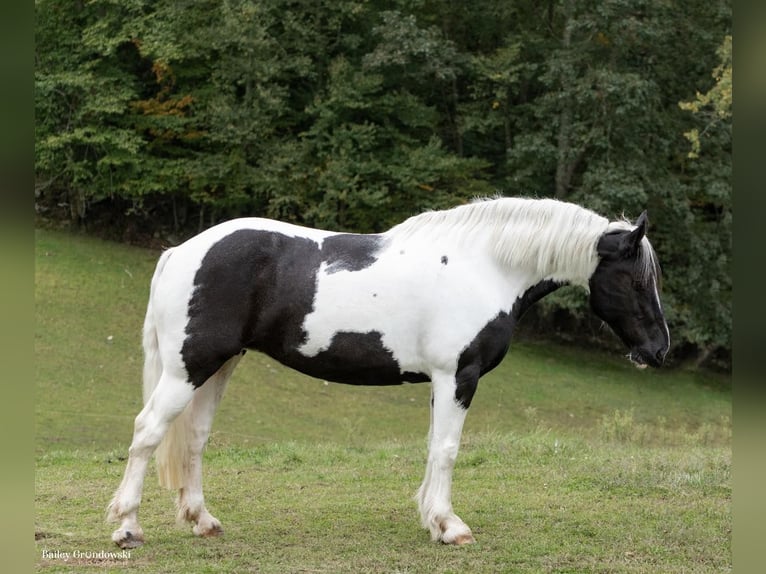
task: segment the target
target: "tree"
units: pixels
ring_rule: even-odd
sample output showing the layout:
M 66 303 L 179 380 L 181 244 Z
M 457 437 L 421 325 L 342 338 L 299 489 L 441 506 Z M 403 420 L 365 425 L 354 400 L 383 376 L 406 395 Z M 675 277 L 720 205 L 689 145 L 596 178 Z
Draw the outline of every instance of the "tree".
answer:
M 695 100 L 678 102 L 680 108 L 691 112 L 703 120 L 704 126 L 702 133 L 695 127 L 683 134 L 692 145 L 687 157 L 694 159 L 699 157 L 701 146 L 700 138 L 712 130 L 718 128 L 726 129 L 730 124 L 732 101 L 732 36 L 727 34 L 717 52 L 721 63 L 712 71 L 712 76 L 715 81 L 715 85 L 703 94 L 696 92 Z
M 683 192 L 686 199 L 684 215 L 689 233 L 683 240 L 683 253 L 689 260 L 685 268 L 691 272 L 676 278 L 673 293 L 695 295 L 676 299 L 674 308 L 678 310 L 678 324 L 682 333 L 682 342 L 695 348 L 694 362 L 700 364 L 722 349 L 731 349 L 732 297 L 731 265 L 733 212 L 731 194 L 732 40 L 731 35 L 726 35 L 717 51 L 719 61 L 711 75 L 715 83 L 704 94 L 697 90 L 694 100 L 679 102 L 680 109 L 690 112 L 696 125 L 701 125 L 702 129 L 695 126 L 683 133 L 691 146 L 684 163 Z
M 354 0 L 303 2 L 292 0 L 97 0 L 83 1 L 36 0 L 36 205 L 41 216 L 119 232 L 118 237 L 137 237 L 133 229 L 178 240 L 220 220 L 241 215 L 262 215 L 314 226 L 362 232 L 381 230 L 419 211 L 453 206 L 474 197 L 499 194 L 556 197 L 582 204 L 612 218 L 649 211 L 652 240 L 665 267 L 664 297 L 677 357 L 728 362 L 731 345 L 731 35 L 731 9 L 728 0 L 691 0 L 683 4 L 638 0 L 547 0 L 543 2 L 454 2 L 450 0 Z M 545 332 L 569 329 L 605 342 L 603 331 L 588 318 L 586 298 L 579 292 L 560 290 L 538 306 L 537 324 Z
M 35 95 L 36 131 L 35 159 L 37 172 L 35 193 L 38 198 L 47 193 L 53 197 L 53 203 L 63 200 L 68 204 L 70 218 L 84 220 L 91 202 L 120 195 L 125 189 L 122 185 L 123 178 L 137 166 L 137 155 L 143 144 L 126 119 L 129 114 L 129 102 L 136 97 L 136 84 L 127 70 L 109 65 L 94 55 L 82 41 L 81 34 L 88 21 L 95 17 L 95 8 L 91 5 L 70 5 L 65 2 L 37 3 Z

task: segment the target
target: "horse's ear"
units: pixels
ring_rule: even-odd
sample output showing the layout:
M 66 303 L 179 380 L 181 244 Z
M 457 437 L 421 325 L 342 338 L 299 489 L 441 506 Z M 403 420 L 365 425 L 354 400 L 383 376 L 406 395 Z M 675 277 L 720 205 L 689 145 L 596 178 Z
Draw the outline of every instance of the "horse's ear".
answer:
M 642 237 L 647 232 L 649 222 L 647 212 L 645 209 L 636 220 L 635 225 L 638 228 L 642 228 L 643 230 Z
M 648 219 L 647 212 L 643 211 L 636 221 L 635 225 L 636 225 L 635 229 L 625 235 L 620 244 L 620 252 L 623 257 L 635 257 L 638 251 L 641 241 L 646 234 L 648 227 Z

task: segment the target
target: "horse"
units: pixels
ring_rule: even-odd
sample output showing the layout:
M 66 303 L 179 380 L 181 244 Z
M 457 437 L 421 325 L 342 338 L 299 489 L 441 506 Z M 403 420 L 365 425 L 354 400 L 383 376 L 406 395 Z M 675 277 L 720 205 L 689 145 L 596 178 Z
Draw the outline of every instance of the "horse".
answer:
M 494 198 L 416 215 L 380 234 L 359 234 L 324 231 L 262 218 L 238 218 L 212 227 L 161 254 L 152 279 L 143 330 L 143 408 L 137 416 L 124 477 L 107 509 L 107 520 L 121 523 L 111 538 L 120 548 L 135 548 L 145 541 L 138 514 L 147 464 L 155 452 L 160 485 L 177 490 L 178 519 L 190 522 L 195 536 L 221 535 L 221 523 L 206 510 L 202 489 L 202 456 L 215 412 L 233 370 L 247 349 L 255 350 L 312 377 L 353 385 L 389 385 L 431 381 L 431 416 L 425 477 L 416 495 L 421 521 L 434 541 L 458 545 L 475 542 L 472 531 L 454 511 L 451 502 L 452 476 L 464 422 L 480 377 L 498 365 L 507 352 L 516 323 L 532 304 L 565 284 L 585 287 L 594 314 L 607 324 L 629 349 L 627 358 L 638 367 L 661 367 L 670 346 L 670 337 L 659 294 L 660 266 L 647 236 L 648 218 L 644 211 L 633 224 L 624 218 L 612 221 L 578 205 L 552 199 Z

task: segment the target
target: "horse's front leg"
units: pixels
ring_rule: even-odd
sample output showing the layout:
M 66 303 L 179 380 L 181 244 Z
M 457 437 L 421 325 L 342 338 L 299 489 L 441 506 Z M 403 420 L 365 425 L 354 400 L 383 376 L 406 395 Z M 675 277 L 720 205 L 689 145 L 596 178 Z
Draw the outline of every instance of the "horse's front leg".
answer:
M 416 496 L 424 528 L 429 529 L 433 540 L 440 540 L 445 543 L 460 545 L 475 542 L 470 528 L 454 513 L 451 502 L 452 475 L 459 448 L 461 434 L 470 398 L 467 402 L 459 400 L 460 394 L 454 375 L 440 374 L 432 377 L 431 427 L 429 437 L 429 452 L 424 480 Z M 471 397 L 476 385 L 475 379 L 470 390 Z

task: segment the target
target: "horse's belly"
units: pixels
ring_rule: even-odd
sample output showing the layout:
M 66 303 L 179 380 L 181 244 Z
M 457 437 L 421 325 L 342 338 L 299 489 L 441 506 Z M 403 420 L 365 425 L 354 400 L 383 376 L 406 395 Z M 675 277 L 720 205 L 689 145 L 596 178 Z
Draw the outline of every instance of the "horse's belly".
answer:
M 430 380 L 426 374 L 416 370 L 407 370 L 407 366 L 400 363 L 392 352 L 383 342 L 381 333 L 373 331 L 362 333 L 345 331 L 336 333 L 328 347 L 312 355 L 306 355 L 296 350 L 284 352 L 268 353 L 287 366 L 314 377 L 340 383 L 362 385 L 394 385 L 409 382 L 422 382 Z

